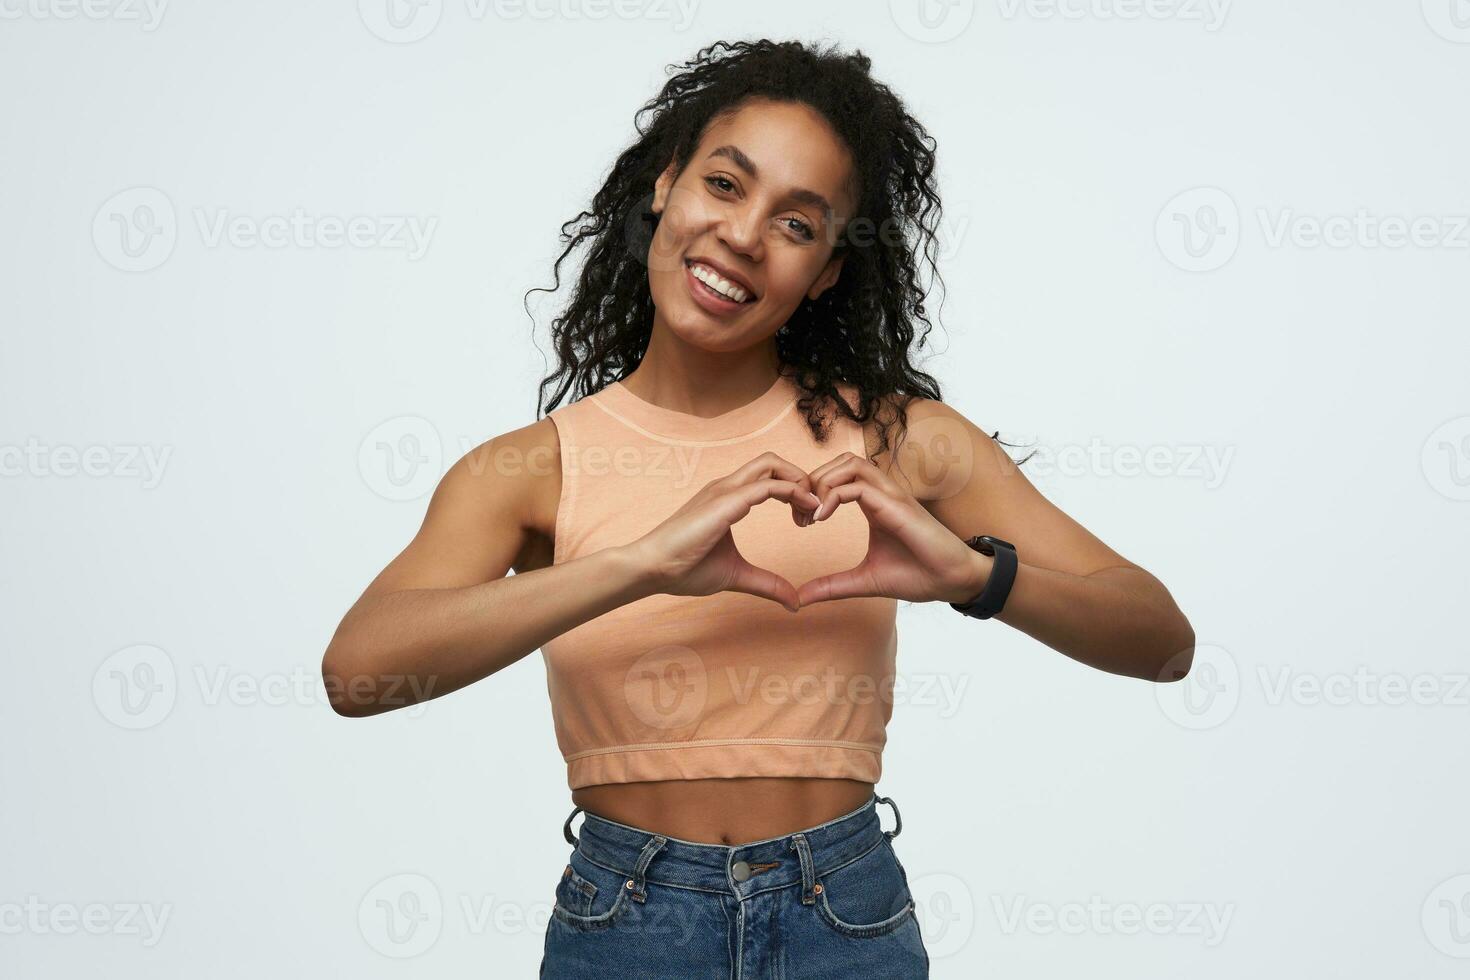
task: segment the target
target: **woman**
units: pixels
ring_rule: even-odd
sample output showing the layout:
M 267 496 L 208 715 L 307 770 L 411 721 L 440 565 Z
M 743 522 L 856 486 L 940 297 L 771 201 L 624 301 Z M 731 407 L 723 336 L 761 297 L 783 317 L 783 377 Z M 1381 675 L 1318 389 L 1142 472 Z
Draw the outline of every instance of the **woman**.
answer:
M 556 406 L 575 383 L 580 397 L 471 451 L 445 474 L 416 537 L 376 578 L 340 624 L 322 666 L 338 712 L 365 716 L 470 685 L 541 647 L 574 807 L 563 831 L 574 848 L 557 884 L 542 966 L 543 977 L 927 977 L 929 971 L 912 898 L 892 842 L 902 822 L 883 830 L 875 794 L 895 672 L 897 601 L 945 601 L 977 617 L 994 616 L 1064 654 L 1106 671 L 1166 682 L 1188 672 L 1194 634 L 1163 586 L 1048 503 L 993 439 L 941 400 L 936 382 L 908 362 L 918 323 L 928 327 L 917 268 L 931 253 L 939 210 L 932 140 L 860 55 L 761 41 L 710 46 L 683 67 L 644 110 L 652 116 L 575 225 L 553 271 L 580 244 L 590 247 L 565 313 L 554 322 Z

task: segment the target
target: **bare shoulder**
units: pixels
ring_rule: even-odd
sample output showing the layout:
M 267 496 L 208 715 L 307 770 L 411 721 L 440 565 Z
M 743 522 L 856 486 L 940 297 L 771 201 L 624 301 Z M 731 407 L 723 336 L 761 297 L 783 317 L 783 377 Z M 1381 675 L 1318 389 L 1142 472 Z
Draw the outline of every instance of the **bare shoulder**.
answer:
M 864 425 L 870 461 L 904 488 L 935 518 L 963 540 L 982 532 L 1015 544 L 1028 564 L 1082 576 L 1109 567 L 1137 567 L 1042 495 L 997 438 L 951 405 L 922 397 L 909 398 L 905 405 L 906 424 L 902 431 L 890 424 L 887 447 L 878 453 L 878 423 L 885 418 L 892 422 L 900 398 L 889 397 L 881 401 L 876 418 Z
M 442 476 L 429 501 L 422 525 L 409 543 L 370 584 L 364 595 L 408 589 L 460 588 L 496 579 L 513 569 L 518 572 L 550 564 L 550 538 L 546 535 L 548 500 L 552 527 L 560 484 L 559 446 L 553 422 L 543 419 L 496 436 L 467 451 Z
M 963 478 L 1008 475 L 1016 470 L 1014 462 L 982 428 L 948 403 L 923 397 L 902 398 L 892 394 L 881 397 L 875 415 L 864 424 L 866 450 L 870 461 L 910 490 L 916 499 L 926 503 L 946 496 L 952 492 L 951 482 L 963 473 Z M 880 427 L 887 425 L 886 444 L 880 447 Z M 904 410 L 903 424 L 899 426 L 899 406 L 902 401 Z

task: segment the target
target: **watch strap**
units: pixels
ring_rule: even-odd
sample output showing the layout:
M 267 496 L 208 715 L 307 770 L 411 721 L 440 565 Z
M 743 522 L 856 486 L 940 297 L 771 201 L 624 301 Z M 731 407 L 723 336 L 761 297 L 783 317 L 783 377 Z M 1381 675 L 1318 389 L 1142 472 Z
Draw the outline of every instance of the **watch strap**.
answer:
M 1019 562 L 1014 545 L 989 535 L 978 535 L 967 540 L 966 544 L 974 550 L 993 557 L 993 567 L 984 587 L 978 595 L 967 603 L 950 603 L 952 608 L 968 616 L 979 619 L 991 618 L 1001 612 L 1015 580 Z

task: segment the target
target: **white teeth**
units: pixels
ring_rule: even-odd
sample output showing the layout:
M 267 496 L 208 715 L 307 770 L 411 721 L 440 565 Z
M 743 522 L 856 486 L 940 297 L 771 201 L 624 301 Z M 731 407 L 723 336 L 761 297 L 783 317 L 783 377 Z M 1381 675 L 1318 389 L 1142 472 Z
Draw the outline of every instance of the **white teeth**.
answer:
M 750 295 L 747 291 L 723 278 L 713 271 L 699 264 L 695 263 L 690 266 L 696 278 L 703 282 L 711 288 L 736 302 L 745 302 Z

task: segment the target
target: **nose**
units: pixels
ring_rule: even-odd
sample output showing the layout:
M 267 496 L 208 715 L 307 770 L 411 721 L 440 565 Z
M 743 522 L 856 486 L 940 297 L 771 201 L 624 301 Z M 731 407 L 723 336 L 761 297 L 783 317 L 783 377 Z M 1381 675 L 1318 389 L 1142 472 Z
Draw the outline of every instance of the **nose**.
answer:
M 716 229 L 716 234 L 720 241 L 732 251 L 756 262 L 760 260 L 763 247 L 763 227 L 756 207 L 749 204 L 742 207 L 732 207 L 725 211 Z

